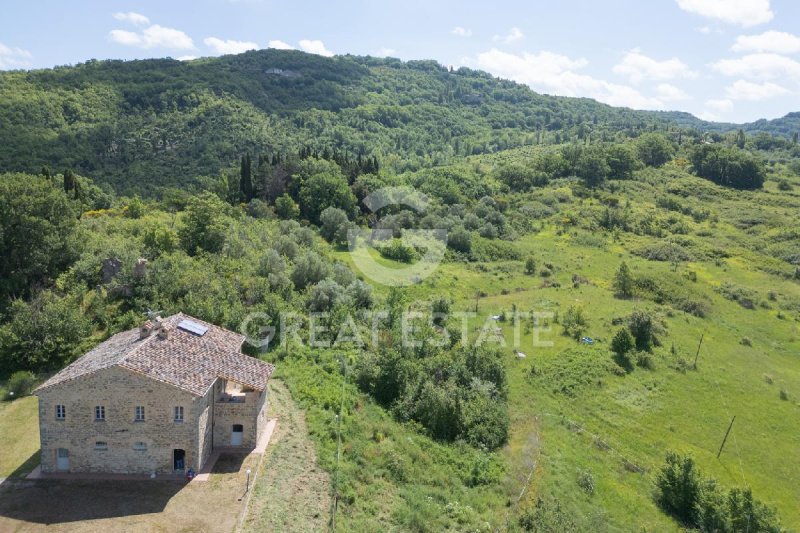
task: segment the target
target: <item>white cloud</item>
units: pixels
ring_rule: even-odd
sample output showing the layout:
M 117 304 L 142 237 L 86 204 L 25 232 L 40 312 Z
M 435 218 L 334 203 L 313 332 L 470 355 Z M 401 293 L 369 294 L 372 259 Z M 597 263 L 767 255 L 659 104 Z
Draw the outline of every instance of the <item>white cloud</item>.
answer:
M 204 44 L 211 49 L 214 53 L 219 55 L 230 54 L 238 54 L 250 50 L 254 50 L 259 48 L 258 44 L 254 42 L 231 40 L 225 40 L 214 37 L 209 37 L 204 39 Z
M 299 45 L 300 49 L 308 53 L 315 54 L 327 57 L 332 57 L 334 53 L 326 49 L 324 43 L 320 40 L 310 40 L 304 39 L 299 41 Z
M 32 55 L 29 51 L 22 49 L 9 47 L 0 42 L 0 70 L 22 68 L 29 66 Z
M 656 90 L 657 98 L 665 102 L 680 101 L 690 100 L 691 98 L 685 91 L 673 85 L 665 83 L 662 83 L 657 86 Z
M 737 76 L 761 80 L 768 80 L 786 76 L 800 81 L 800 62 L 781 55 L 769 53 L 758 53 L 746 55 L 736 59 L 723 59 L 711 65 L 713 69 L 727 76 Z
M 724 113 L 732 111 L 734 106 L 733 102 L 729 99 L 710 99 L 705 101 L 705 106 L 713 110 Z
M 782 54 L 787 54 L 800 52 L 800 37 L 794 35 L 789 33 L 769 30 L 759 35 L 746 35 L 738 36 L 735 43 L 732 47 L 732 51 L 743 52 L 772 52 Z
M 682 10 L 708 18 L 732 24 L 748 27 L 768 22 L 775 16 L 770 7 L 770 0 L 676 0 L 678 5 Z
M 696 77 L 696 74 L 684 63 L 676 58 L 659 61 L 649 57 L 634 49 L 626 54 L 621 62 L 613 67 L 613 71 L 617 74 L 628 77 L 631 82 L 638 83 L 646 79 L 659 80 L 668 80 L 676 78 L 687 78 Z
M 468 37 L 472 36 L 472 30 L 470 29 L 459 26 L 457 26 L 452 29 L 450 33 L 457 36 L 462 37 Z
M 156 24 L 148 27 L 140 33 L 123 30 L 113 30 L 108 34 L 111 40 L 120 44 L 147 49 L 154 48 L 163 48 L 185 50 L 190 50 L 195 48 L 193 41 L 187 34 L 182 31 L 176 29 L 164 27 Z
M 196 59 L 199 57 L 192 55 L 185 55 L 184 56 L 180 56 L 176 59 L 178 60 L 181 61 L 191 61 Z
M 523 39 L 524 35 L 522 31 L 517 27 L 512 27 L 507 34 L 503 36 L 499 35 L 495 35 L 492 39 L 497 42 L 502 42 L 507 44 Z
M 292 45 L 280 40 L 270 40 L 268 44 L 268 48 L 278 49 L 283 50 L 291 50 L 296 49 Z
M 138 13 L 132 12 L 117 12 L 112 15 L 116 20 L 128 22 L 136 26 L 149 24 L 150 22 L 149 18 L 145 16 Z
M 373 55 L 376 57 L 388 57 L 393 56 L 396 54 L 396 50 L 391 48 L 387 48 L 385 47 L 377 50 Z
M 743 80 L 738 80 L 726 88 L 726 96 L 733 100 L 760 101 L 791 93 L 789 90 L 777 84 L 771 82 L 755 83 Z
M 611 105 L 645 109 L 664 109 L 664 102 L 656 98 L 646 97 L 632 87 L 613 83 L 575 72 L 589 64 L 585 58 L 573 59 L 560 54 L 547 51 L 517 55 L 494 49 L 478 54 L 475 59 L 466 61 L 471 65 L 483 69 L 501 77 L 514 80 L 528 85 L 535 90 L 546 93 L 567 96 L 593 98 Z

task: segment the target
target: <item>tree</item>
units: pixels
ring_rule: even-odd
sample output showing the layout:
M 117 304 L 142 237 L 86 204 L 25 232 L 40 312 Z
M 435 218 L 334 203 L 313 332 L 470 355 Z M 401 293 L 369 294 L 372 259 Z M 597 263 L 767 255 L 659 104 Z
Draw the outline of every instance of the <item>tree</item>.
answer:
M 310 285 L 318 283 L 330 274 L 330 266 L 322 260 L 318 254 L 309 251 L 298 258 L 291 273 L 290 277 L 295 286 L 298 290 L 302 290 Z
M 604 182 L 610 173 L 611 169 L 606 159 L 604 151 L 601 146 L 592 146 L 582 149 L 574 167 L 574 171 L 575 175 L 583 179 L 588 186 L 596 186 Z
M 91 323 L 81 312 L 77 303 L 67 298 L 61 298 L 46 290 L 28 303 L 16 299 L 9 308 L 10 320 L 0 330 L 0 367 L 3 371 L 20 370 L 45 371 L 60 368 L 78 354 L 80 344 L 91 332 Z
M 187 207 L 184 223 L 178 233 L 183 248 L 190 255 L 194 255 L 202 251 L 213 253 L 219 252 L 224 245 L 228 228 L 228 222 L 225 215 L 226 205 L 215 195 L 209 192 L 205 192 L 191 199 Z
M 529 257 L 526 259 L 525 266 L 525 273 L 528 275 L 534 275 L 536 271 L 536 262 L 534 257 Z
M 736 138 L 736 146 L 740 149 L 744 149 L 746 140 L 745 136 L 744 131 L 740 128 L 737 133 Z
M 740 189 L 757 189 L 762 187 L 766 177 L 766 169 L 764 161 L 752 155 L 745 151 L 716 144 L 701 144 L 691 150 L 689 157 L 694 173 L 719 185 Z
M 657 502 L 664 511 L 674 516 L 687 525 L 694 526 L 698 521 L 698 510 L 697 505 L 700 498 L 701 480 L 692 458 L 688 456 L 681 456 L 674 452 L 669 452 L 666 457 L 666 463 L 656 477 L 657 497 Z
M 304 181 L 300 187 L 299 193 L 302 215 L 314 224 L 319 224 L 321 213 L 328 207 L 336 207 L 347 213 L 352 213 L 355 207 L 356 200 L 348 184 L 347 178 L 340 172 L 328 171 L 314 174 Z
M 609 177 L 619 179 L 630 179 L 637 168 L 641 166 L 635 149 L 630 143 L 624 144 L 614 144 L 608 147 L 606 151 L 606 160 L 610 169 Z
M 246 202 L 250 201 L 253 197 L 252 168 L 251 158 L 249 152 L 241 157 L 240 179 L 239 188 L 241 201 Z
M 66 169 L 63 174 L 63 186 L 65 193 L 73 192 L 76 188 L 76 181 L 73 173 L 71 169 Z
M 320 233 L 326 240 L 333 244 L 342 244 L 347 242 L 348 238 L 348 230 L 350 226 L 347 214 L 341 209 L 334 207 L 328 207 L 320 214 Z
M 24 174 L 2 174 L 0 178 L 0 256 L 0 309 L 4 306 L 9 296 L 24 297 L 29 295 L 32 287 L 54 277 L 69 265 L 74 258 L 77 244 L 72 238 L 77 222 L 77 211 L 75 203 L 63 194 L 44 177 Z
M 637 350 L 646 351 L 650 351 L 652 347 L 657 341 L 655 334 L 656 327 L 652 318 L 648 313 L 641 311 L 634 311 L 628 318 L 628 328 L 634 340 Z
M 288 194 L 285 193 L 275 201 L 275 210 L 278 217 L 284 220 L 296 220 L 300 215 L 300 209 L 298 205 Z
M 639 158 L 645 165 L 657 167 L 661 166 L 670 160 L 674 154 L 674 150 L 672 145 L 662 134 L 654 133 L 646 133 L 640 136 L 636 141 L 636 146 Z
M 449 232 L 447 239 L 447 246 L 457 252 L 468 254 L 471 249 L 471 234 L 463 228 L 455 228 L 453 231 Z
M 634 340 L 627 328 L 621 328 L 613 338 L 611 344 L 611 348 L 614 353 L 620 356 L 625 356 L 628 352 L 634 348 Z
M 629 298 L 633 296 L 634 288 L 634 282 L 633 277 L 627 264 L 624 260 L 621 264 L 614 277 L 613 286 L 616 295 L 623 298 Z

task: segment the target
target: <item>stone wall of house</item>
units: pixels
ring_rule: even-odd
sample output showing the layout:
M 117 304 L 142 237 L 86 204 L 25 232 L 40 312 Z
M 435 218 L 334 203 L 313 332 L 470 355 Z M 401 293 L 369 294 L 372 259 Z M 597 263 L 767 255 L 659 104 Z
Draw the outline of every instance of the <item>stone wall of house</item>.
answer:
M 212 387 L 208 390 L 203 398 L 198 399 L 198 439 L 199 437 L 198 447 L 200 458 L 198 466 L 201 469 L 209 457 L 213 449 L 213 431 L 214 421 L 213 417 L 214 411 L 213 402 L 218 392 L 220 380 L 218 379 Z
M 240 403 L 215 401 L 214 406 L 214 446 L 230 446 L 232 429 L 234 424 L 241 424 L 243 428 L 242 448 L 254 448 L 257 442 L 260 427 L 258 423 L 260 413 L 264 404 L 265 393 L 253 392 L 245 392 L 245 402 Z
M 53 386 L 38 393 L 41 443 L 41 463 L 43 472 L 55 472 L 57 448 L 66 448 L 69 452 L 69 470 L 73 472 L 162 473 L 173 471 L 173 449 L 185 449 L 185 467 L 199 469 L 207 451 L 208 444 L 200 439 L 199 423 L 202 418 L 208 426 L 209 400 L 120 367 L 112 367 Z M 184 407 L 184 423 L 175 423 L 174 408 L 179 405 Z M 135 422 L 135 406 L 145 406 L 145 422 Z M 95 421 L 95 408 L 99 405 L 105 406 L 105 421 Z M 66 407 L 65 420 L 56 420 L 56 407 L 59 403 Z M 107 442 L 107 450 L 96 450 L 96 442 Z M 135 449 L 135 443 L 145 443 L 146 450 Z

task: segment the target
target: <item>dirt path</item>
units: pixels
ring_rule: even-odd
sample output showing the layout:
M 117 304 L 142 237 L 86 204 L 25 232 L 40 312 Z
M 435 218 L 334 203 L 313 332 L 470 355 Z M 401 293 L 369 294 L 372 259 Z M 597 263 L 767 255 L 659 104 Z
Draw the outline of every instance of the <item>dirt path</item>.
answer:
M 248 515 L 243 522 L 243 531 L 261 532 L 266 531 L 323 531 L 327 526 L 331 483 L 329 475 L 317 466 L 316 456 L 313 444 L 309 438 L 303 412 L 297 407 L 285 385 L 277 380 L 270 380 L 270 395 L 269 418 L 278 417 L 278 423 L 266 452 L 250 503 Z

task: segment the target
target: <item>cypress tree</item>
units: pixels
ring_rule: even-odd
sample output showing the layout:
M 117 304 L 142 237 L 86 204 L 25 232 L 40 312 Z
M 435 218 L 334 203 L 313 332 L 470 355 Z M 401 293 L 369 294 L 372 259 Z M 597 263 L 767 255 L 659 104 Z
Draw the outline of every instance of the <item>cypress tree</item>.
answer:
M 253 195 L 251 160 L 249 153 L 242 156 L 241 160 L 240 181 L 240 195 L 242 201 L 246 202 L 252 199 Z
M 65 193 L 69 193 L 75 189 L 75 179 L 73 174 L 70 169 L 66 169 L 63 174 L 63 184 Z

